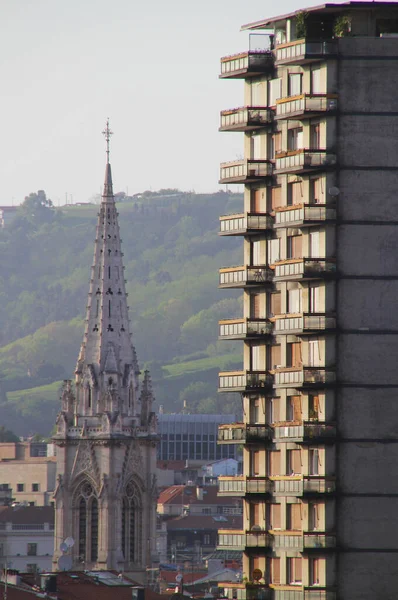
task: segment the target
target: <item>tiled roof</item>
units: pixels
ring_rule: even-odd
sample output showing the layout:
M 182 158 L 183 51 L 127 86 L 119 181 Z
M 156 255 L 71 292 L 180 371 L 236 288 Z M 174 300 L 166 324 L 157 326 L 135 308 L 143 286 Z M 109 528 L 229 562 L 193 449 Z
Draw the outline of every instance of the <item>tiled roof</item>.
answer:
M 50 506 L 20 506 L 12 507 L 0 506 L 0 523 L 10 522 L 16 524 L 42 524 L 47 523 L 54 524 L 54 508 Z

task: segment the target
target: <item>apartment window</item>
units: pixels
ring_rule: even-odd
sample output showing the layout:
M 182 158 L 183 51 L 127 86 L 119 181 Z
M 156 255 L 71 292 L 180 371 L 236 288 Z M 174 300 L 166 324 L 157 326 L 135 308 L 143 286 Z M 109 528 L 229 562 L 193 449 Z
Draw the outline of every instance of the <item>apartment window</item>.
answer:
M 309 580 L 310 586 L 319 585 L 320 583 L 320 559 L 318 558 L 310 558 L 309 561 Z
M 287 475 L 301 474 L 301 450 L 287 450 L 286 454 L 287 456 Z
M 270 364 L 273 369 L 275 368 L 279 368 L 281 365 L 281 346 L 279 345 L 274 345 L 270 347 Z
M 291 314 L 296 314 L 301 313 L 301 290 L 298 288 L 294 288 L 292 289 L 288 289 L 287 294 L 287 312 Z
M 251 98 L 251 105 L 255 107 L 259 107 L 263 106 L 265 102 L 265 98 L 263 96 L 263 86 L 264 88 L 263 82 L 259 81 L 252 81 L 251 86 L 250 84 Z
M 319 396 L 314 394 L 309 394 L 308 397 L 308 415 L 310 420 L 318 420 L 319 418 Z
M 301 584 L 302 582 L 302 558 L 287 558 L 287 582 L 292 585 Z
M 309 340 L 308 343 L 308 362 L 309 366 L 322 366 L 322 361 L 319 340 L 315 339 L 317 340 Z
M 301 356 L 301 342 L 286 343 L 286 367 L 300 367 L 302 363 Z
M 268 397 L 266 406 L 267 408 L 267 422 L 270 423 L 274 423 L 279 421 L 280 419 L 280 398 L 269 398 Z
M 211 508 L 203 508 L 202 510 L 202 514 L 206 515 L 210 515 L 211 513 Z
M 270 451 L 268 454 L 268 471 L 270 476 L 277 476 L 281 474 L 280 461 L 280 451 Z
M 251 467 L 250 472 L 251 470 L 251 476 L 256 476 L 260 475 L 260 451 L 252 451 L 250 455 L 250 463 Z
M 320 303 L 320 287 L 318 284 L 310 283 L 309 286 L 309 313 L 316 313 L 323 312 L 325 311 L 321 310 Z
M 321 69 L 319 68 L 313 68 L 311 72 L 311 94 L 319 94 L 323 92 L 322 88 L 321 79 Z
M 251 245 L 251 252 L 252 264 L 253 266 L 257 266 L 262 264 L 261 255 L 261 243 L 258 239 L 257 241 L 253 241 Z
M 319 451 L 316 447 L 315 449 L 310 449 L 309 452 L 309 475 L 319 475 Z
M 282 202 L 281 201 L 281 189 L 283 189 L 280 186 L 271 188 L 271 209 L 272 211 L 281 206 Z
M 260 351 L 265 347 L 263 347 L 259 345 L 252 345 L 250 349 L 250 356 L 251 370 L 254 371 L 263 371 L 264 369 L 264 361 L 261 360 L 261 356 L 262 352 Z
M 37 554 L 37 543 L 28 543 L 27 546 L 27 555 L 30 556 L 36 556 Z
M 32 492 L 39 492 L 39 484 L 37 483 L 32 483 Z
M 324 199 L 323 180 L 320 178 L 313 178 L 315 179 L 310 179 L 309 184 L 309 200 L 311 204 L 324 204 Z
M 309 503 L 308 506 L 308 527 L 309 531 L 315 531 L 319 529 L 319 505 L 315 503 Z
M 270 157 L 271 160 L 274 159 L 276 154 L 282 150 L 282 136 L 281 132 L 279 132 L 274 134 L 271 138 Z
M 302 235 L 297 235 L 295 236 L 287 236 L 287 258 L 290 259 L 298 258 L 302 258 Z
M 280 584 L 281 581 L 280 576 L 280 558 L 271 558 L 270 579 L 270 583 L 275 584 Z
M 269 526 L 268 528 L 272 530 L 277 529 L 281 529 L 281 506 L 282 505 L 274 503 L 276 504 L 268 504 L 269 515 L 269 519 L 268 520 Z
M 290 73 L 288 76 L 288 95 L 291 96 L 296 96 L 301 94 L 302 92 L 302 74 L 300 73 Z
M 265 196 L 265 192 L 264 189 L 252 189 L 251 192 L 251 202 L 250 200 L 251 208 L 251 212 L 253 213 L 257 213 L 266 212 L 265 209 L 265 204 L 264 200 Z
M 263 526 L 264 516 L 264 505 L 261 503 L 251 503 L 250 506 L 250 528 L 257 526 Z
M 0 557 L 4 556 L 4 544 L 1 543 L 0 546 Z
M 320 236 L 319 232 L 310 232 L 309 240 L 310 244 L 309 243 L 310 257 L 313 258 L 319 258 L 320 256 Z
M 275 292 L 277 293 L 272 293 L 270 299 L 270 310 L 271 316 L 277 315 L 281 314 L 281 293 Z
M 261 139 L 262 139 L 260 134 L 253 134 L 250 139 L 250 153 L 251 159 L 260 159 L 262 158 L 261 145 Z
M 35 563 L 27 563 L 27 572 L 30 573 L 34 573 L 38 572 L 38 565 Z
M 261 416 L 262 413 L 260 403 L 260 399 L 258 398 L 254 398 L 256 399 L 250 399 L 250 422 L 253 423 L 259 423 L 262 421 Z
M 302 419 L 301 400 L 301 396 L 298 395 L 294 396 L 287 396 L 286 419 L 288 421 L 301 421 Z
M 272 264 L 280 260 L 280 240 L 279 238 L 271 240 L 268 240 L 268 251 L 269 263 Z
M 24 492 L 24 484 L 22 483 L 18 483 L 17 486 L 17 492 Z
M 298 150 L 303 148 L 303 128 L 293 128 L 288 130 L 288 149 L 289 151 L 293 151 Z
M 205 534 L 203 537 L 203 541 L 204 545 L 210 545 L 211 541 L 211 539 L 210 534 Z
M 298 503 L 294 504 L 286 504 L 286 529 L 293 531 L 302 531 L 302 521 L 301 508 L 301 504 Z
M 269 86 L 269 92 L 268 96 L 269 100 L 269 107 L 276 106 L 276 100 L 280 98 L 281 96 L 281 87 L 282 81 L 281 77 L 276 79 L 271 80 L 268 82 Z
M 254 319 L 258 319 L 261 318 L 262 314 L 261 307 L 261 301 L 262 295 L 258 294 L 250 294 L 250 317 Z
M 302 186 L 302 182 L 294 182 L 288 183 L 287 190 L 287 205 L 290 206 L 294 205 L 299 204 L 303 201 Z
M 319 149 L 320 147 L 320 125 L 321 124 L 317 123 L 315 124 L 311 124 L 310 127 L 310 148 L 313 149 Z

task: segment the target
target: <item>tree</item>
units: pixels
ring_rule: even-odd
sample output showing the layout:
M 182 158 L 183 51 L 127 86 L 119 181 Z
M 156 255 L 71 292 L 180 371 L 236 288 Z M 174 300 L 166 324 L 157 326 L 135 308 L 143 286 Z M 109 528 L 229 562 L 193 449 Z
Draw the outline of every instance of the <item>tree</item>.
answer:
M 0 426 L 0 443 L 9 442 L 18 442 L 20 441 L 18 437 L 11 431 L 7 429 L 3 426 Z
M 27 219 L 27 220 L 36 225 L 40 225 L 43 223 L 48 223 L 53 221 L 54 217 L 53 202 L 47 198 L 44 190 L 38 190 L 38 193 L 31 193 L 25 197 L 24 201 L 21 206 L 21 212 Z

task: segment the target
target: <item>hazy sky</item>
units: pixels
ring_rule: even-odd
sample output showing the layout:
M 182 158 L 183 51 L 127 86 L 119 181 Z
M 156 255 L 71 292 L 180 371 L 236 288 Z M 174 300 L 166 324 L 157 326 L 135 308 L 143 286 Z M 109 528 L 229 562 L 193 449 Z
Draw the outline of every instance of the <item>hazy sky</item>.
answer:
M 100 190 L 104 173 L 105 147 L 101 132 L 109 115 L 113 135 L 111 154 L 115 190 L 133 192 L 164 187 L 177 187 L 198 192 L 218 190 L 219 162 L 240 158 L 242 154 L 242 133 L 218 133 L 219 110 L 243 105 L 243 81 L 218 80 L 220 56 L 246 50 L 248 46 L 248 32 L 239 32 L 242 24 L 300 8 L 303 4 L 297 0 L 282 0 L 276 4 L 262 0 L 168 0 L 0 0 L 0 57 L 2 136 L 0 151 L 2 175 L 2 189 L 0 204 L 17 204 L 30 192 L 43 188 L 56 204 L 65 202 L 65 193 L 75 201 L 85 201 Z

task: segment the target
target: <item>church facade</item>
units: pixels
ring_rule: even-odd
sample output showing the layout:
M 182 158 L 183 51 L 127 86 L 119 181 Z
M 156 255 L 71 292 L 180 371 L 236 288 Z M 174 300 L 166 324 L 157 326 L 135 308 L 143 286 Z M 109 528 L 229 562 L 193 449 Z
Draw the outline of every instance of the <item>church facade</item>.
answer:
M 54 441 L 57 446 L 57 480 L 55 492 L 55 550 L 53 558 L 54 571 L 60 568 L 59 559 L 66 552 L 71 558 L 73 569 L 114 569 L 135 573 L 136 577 L 150 565 L 155 548 L 156 520 L 156 463 L 157 419 L 152 409 L 153 397 L 150 378 L 147 370 L 141 382 L 136 353 L 131 339 L 118 218 L 113 192 L 111 169 L 109 161 L 109 139 L 111 134 L 108 123 L 105 132 L 108 144 L 104 189 L 98 217 L 84 335 L 76 367 L 74 386 L 71 381 L 64 381 L 61 399 L 61 411 L 57 418 Z M 62 543 L 67 538 L 73 538 L 67 551 Z

